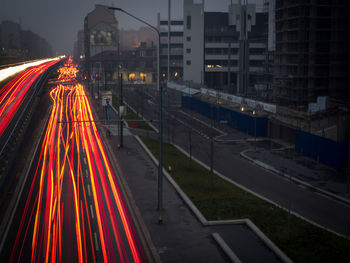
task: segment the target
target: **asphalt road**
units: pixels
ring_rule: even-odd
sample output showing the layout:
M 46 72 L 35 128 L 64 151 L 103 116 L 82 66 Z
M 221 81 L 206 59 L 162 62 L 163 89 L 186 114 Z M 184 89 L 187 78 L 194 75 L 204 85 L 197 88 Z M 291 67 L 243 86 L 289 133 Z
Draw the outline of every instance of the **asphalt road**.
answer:
M 214 142 L 214 169 L 227 177 L 267 199 L 286 209 L 291 208 L 291 211 L 311 221 L 335 232 L 345 235 L 349 235 L 350 223 L 350 207 L 344 204 L 298 185 L 290 183 L 288 179 L 282 178 L 256 166 L 245 160 L 240 157 L 240 152 L 253 147 L 248 143 L 243 143 L 222 144 Z M 207 125 L 203 125 L 203 123 L 182 114 L 179 102 L 179 94 L 175 92 L 169 92 L 164 97 L 164 139 L 174 142 L 182 147 L 189 152 L 191 143 L 191 149 L 193 156 L 205 163 L 210 165 L 210 137 L 215 135 L 217 131 L 211 127 L 219 128 L 219 124 L 207 119 Z M 157 91 L 153 88 L 133 88 L 129 87 L 124 89 L 124 97 L 127 103 L 144 115 L 148 119 L 158 119 L 158 106 Z M 165 112 L 169 108 L 169 115 Z
M 50 93 L 53 103 L 53 107 L 45 134 L 31 170 L 15 216 L 10 229 L 2 256 L 5 260 L 24 262 L 30 261 L 38 262 L 50 260 L 60 262 L 145 262 L 145 258 L 132 222 L 122 196 L 114 173 L 96 126 L 94 120 L 88 100 L 82 85 L 58 85 Z

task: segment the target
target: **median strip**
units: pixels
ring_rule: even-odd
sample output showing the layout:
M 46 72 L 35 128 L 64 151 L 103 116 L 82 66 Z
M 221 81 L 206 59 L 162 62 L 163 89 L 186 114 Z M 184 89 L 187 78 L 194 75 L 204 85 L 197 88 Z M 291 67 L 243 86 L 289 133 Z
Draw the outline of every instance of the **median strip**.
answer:
M 172 167 L 171 172 L 171 176 L 190 199 L 207 220 L 227 220 L 248 218 L 270 239 L 295 262 L 350 262 L 350 241 L 311 224 L 294 215 L 290 216 L 290 236 L 288 239 L 288 212 L 243 190 L 212 173 L 207 169 L 190 159 L 178 149 L 172 145 L 165 143 L 163 161 L 164 167 Z M 143 137 L 140 138 L 154 156 L 158 156 L 158 141 Z

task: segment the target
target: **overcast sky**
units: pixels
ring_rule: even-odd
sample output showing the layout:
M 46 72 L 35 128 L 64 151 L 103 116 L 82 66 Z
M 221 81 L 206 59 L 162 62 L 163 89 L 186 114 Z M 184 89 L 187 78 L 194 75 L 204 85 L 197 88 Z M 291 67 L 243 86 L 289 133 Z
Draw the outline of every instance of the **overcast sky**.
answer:
M 76 38 L 77 31 L 83 28 L 84 17 L 94 9 L 95 4 L 113 5 L 116 7 L 120 7 L 139 17 L 144 19 L 152 24 L 156 24 L 157 13 L 161 12 L 161 18 L 167 18 L 167 0 L 0 0 L 0 21 L 5 20 L 10 20 L 20 23 L 23 30 L 31 30 L 45 38 L 49 41 L 55 51 L 61 53 L 67 53 L 72 51 L 74 42 Z M 205 0 L 205 7 L 206 11 L 227 11 L 227 7 L 231 0 Z M 119 22 L 119 27 L 125 29 L 136 29 L 140 27 L 140 23 L 129 18 L 125 15 L 116 13 L 116 17 Z M 182 18 L 183 0 L 172 0 L 172 16 L 175 18 Z M 263 0 L 249 0 L 249 2 L 253 2 L 261 5 Z M 239 0 L 232 0 L 233 4 Z M 195 2 L 200 2 L 200 0 L 195 0 Z

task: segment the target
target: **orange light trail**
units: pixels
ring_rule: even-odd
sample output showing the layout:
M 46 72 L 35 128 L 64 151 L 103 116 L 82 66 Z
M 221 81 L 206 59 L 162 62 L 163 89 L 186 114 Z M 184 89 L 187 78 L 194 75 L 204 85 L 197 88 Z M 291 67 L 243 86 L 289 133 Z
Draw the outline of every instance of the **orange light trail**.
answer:
M 22 104 L 34 83 L 45 71 L 58 62 L 57 60 L 54 61 L 46 62 L 28 69 L 17 76 L 0 89 L 0 137 L 4 131 L 12 120 Z
M 60 84 L 51 90 L 50 96 L 53 101 L 53 105 L 42 144 L 39 159 L 22 216 L 12 251 L 10 262 L 22 261 L 25 254 L 30 255 L 31 262 L 43 261 L 48 262 L 74 261 L 79 262 L 144 262 L 145 259 L 135 231 L 119 188 L 117 179 L 113 171 L 94 120 L 90 105 L 83 86 L 79 84 L 71 85 L 64 85 Z M 63 76 L 64 81 L 72 82 L 70 76 Z

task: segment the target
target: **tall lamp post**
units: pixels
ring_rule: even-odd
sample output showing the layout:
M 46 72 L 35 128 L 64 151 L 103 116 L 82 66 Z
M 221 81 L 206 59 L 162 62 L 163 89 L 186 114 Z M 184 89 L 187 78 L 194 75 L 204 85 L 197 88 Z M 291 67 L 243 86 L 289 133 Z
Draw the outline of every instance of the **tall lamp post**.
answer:
M 163 159 L 162 161 L 163 153 L 163 121 L 162 104 L 163 96 L 162 98 L 163 92 L 162 87 L 160 84 L 160 34 L 159 29 L 145 21 L 133 15 L 121 8 L 113 7 L 108 7 L 108 9 L 114 10 L 122 12 L 135 19 L 148 26 L 154 30 L 157 34 L 158 35 L 157 70 L 157 87 L 159 91 L 159 151 L 158 178 L 158 203 L 157 207 L 158 211 L 162 210 L 163 206 L 163 175 L 162 171 L 163 167 Z

